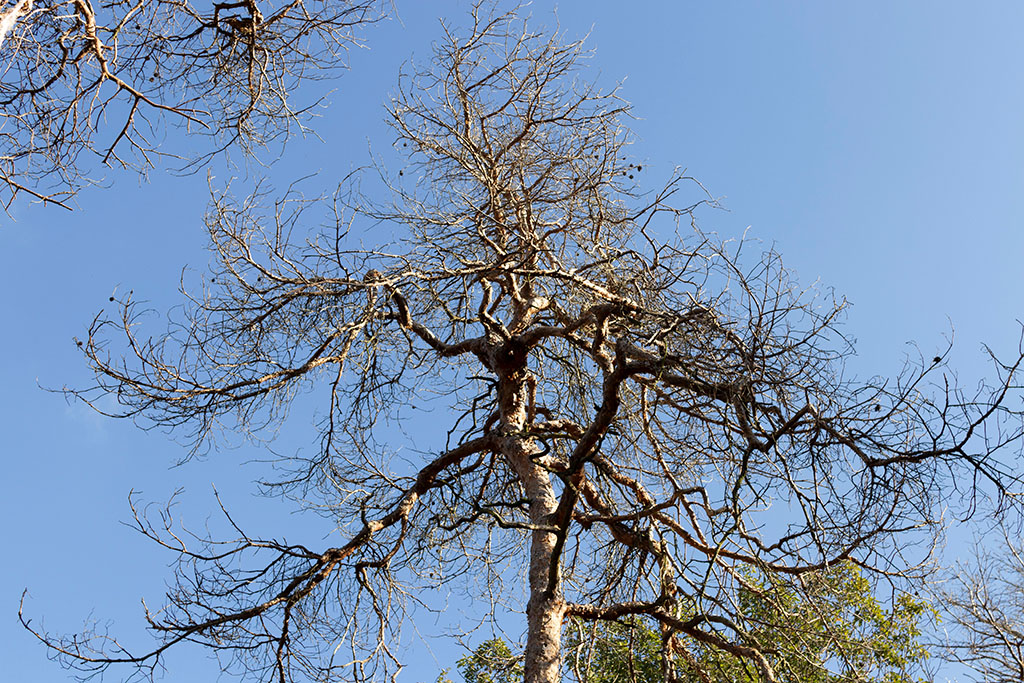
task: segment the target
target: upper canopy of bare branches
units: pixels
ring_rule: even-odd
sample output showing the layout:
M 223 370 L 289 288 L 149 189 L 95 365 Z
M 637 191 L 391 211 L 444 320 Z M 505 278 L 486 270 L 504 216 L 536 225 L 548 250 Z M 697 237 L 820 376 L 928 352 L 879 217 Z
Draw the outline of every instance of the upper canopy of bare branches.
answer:
M 220 195 L 206 218 L 219 266 L 212 285 L 192 299 L 187 319 L 152 341 L 137 337 L 135 308 L 126 301 L 121 320 L 97 319 L 83 348 L 99 380 L 80 397 L 116 395 L 124 414 L 151 424 L 188 427 L 199 445 L 224 424 L 255 429 L 281 418 L 299 390 L 323 385 L 322 448 L 290 481 L 338 521 L 340 538 L 333 547 L 316 550 L 242 536 L 235 544 L 194 552 L 181 546 L 183 584 L 149 624 L 168 645 L 185 639 L 235 651 L 245 664 L 285 680 L 338 673 L 366 679 L 395 659 L 390 647 L 415 588 L 486 575 L 490 595 L 527 612 L 525 679 L 555 680 L 563 619 L 605 620 L 640 614 L 662 629 L 666 675 L 683 677 L 706 649 L 735 658 L 767 681 L 788 679 L 762 618 L 785 609 L 778 595 L 819 596 L 815 573 L 847 561 L 897 585 L 927 557 L 928 530 L 956 490 L 973 497 L 979 487 L 1012 498 L 1018 484 L 1004 451 L 1020 448 L 1021 413 L 1007 404 L 1021 359 L 995 364 L 996 381 L 968 395 L 954 384 L 939 362 L 910 363 L 896 379 L 856 382 L 844 376 L 843 360 L 852 352 L 838 325 L 844 302 L 798 288 L 772 251 L 748 260 L 738 244 L 720 244 L 689 224 L 702 191 L 681 174 L 655 193 L 641 193 L 628 152 L 627 105 L 614 93 L 601 93 L 579 75 L 582 45 L 532 31 L 513 15 L 476 13 L 471 31 L 446 35 L 431 65 L 404 75 L 390 110 L 398 150 L 407 152 L 408 172 L 391 184 L 393 202 L 382 204 L 356 195 L 326 203 L 291 192 L 268 207 L 264 193 L 239 202 Z M 427 456 L 413 465 L 393 457 L 386 418 L 401 416 L 427 393 L 445 409 L 447 441 L 417 445 Z M 404 236 L 394 246 L 350 249 L 341 217 L 333 231 L 312 234 L 310 213 L 324 208 L 387 224 Z M 79 641 L 49 642 L 86 669 L 119 661 L 152 667 L 163 653 L 90 652 Z M 523 593 L 493 589 L 515 575 L 512 558 L 527 558 Z M 838 640 L 833 661 L 807 664 L 859 671 Z M 774 607 L 754 614 L 736 598 L 741 590 Z M 127 359 L 109 351 L 110 336 L 128 339 Z M 163 531 L 139 522 L 146 534 L 164 540 Z
M 326 77 L 343 67 L 346 49 L 358 40 L 356 27 L 375 19 L 376 0 L 243 0 L 215 3 L 203 9 L 186 0 L 118 0 L 97 5 L 90 0 L 15 0 L 0 8 L 0 185 L 0 201 L 9 206 L 18 192 L 51 203 L 64 203 L 88 178 L 96 163 L 147 169 L 161 156 L 177 157 L 183 165 L 196 162 L 188 154 L 211 155 L 237 144 L 246 154 L 301 130 L 312 102 L 296 103 L 293 92 L 301 81 Z M 211 135 L 213 145 L 205 151 L 158 149 L 167 124 L 178 124 L 189 132 Z

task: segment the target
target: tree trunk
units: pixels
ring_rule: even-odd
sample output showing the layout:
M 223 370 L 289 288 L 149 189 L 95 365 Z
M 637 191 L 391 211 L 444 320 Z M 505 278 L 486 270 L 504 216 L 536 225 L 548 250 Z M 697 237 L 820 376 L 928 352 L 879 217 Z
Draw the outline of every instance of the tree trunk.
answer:
M 536 528 L 531 534 L 528 574 L 529 596 L 527 607 L 527 641 L 525 650 L 524 683 L 558 683 L 561 679 L 561 638 L 565 607 L 559 569 L 553 589 L 549 594 L 550 576 L 556 539 L 554 533 Z M 501 442 L 501 451 L 523 484 L 529 503 L 529 522 L 539 527 L 549 526 L 558 504 L 550 473 L 532 461 L 531 457 L 539 450 L 532 439 L 521 435 L 529 428 L 530 419 L 528 371 L 523 361 L 505 373 L 500 373 L 499 390 L 500 430 L 505 436 Z
M 558 573 L 555 590 L 549 593 L 551 571 L 556 537 L 553 533 L 536 529 L 532 533 L 529 564 L 529 598 L 527 608 L 527 640 L 525 652 L 525 683 L 556 683 L 560 681 L 561 641 L 565 604 L 561 589 L 560 570 L 554 569 Z M 535 479 L 544 481 L 542 496 L 529 492 L 531 501 L 530 514 L 532 523 L 538 525 L 550 525 L 557 502 L 546 471 L 533 465 L 538 474 Z
M 560 589 L 550 596 L 546 595 L 553 537 L 552 533 L 534 532 L 530 563 L 530 597 L 527 609 L 528 632 L 525 653 L 525 683 L 558 683 L 561 679 L 561 641 L 565 604 Z

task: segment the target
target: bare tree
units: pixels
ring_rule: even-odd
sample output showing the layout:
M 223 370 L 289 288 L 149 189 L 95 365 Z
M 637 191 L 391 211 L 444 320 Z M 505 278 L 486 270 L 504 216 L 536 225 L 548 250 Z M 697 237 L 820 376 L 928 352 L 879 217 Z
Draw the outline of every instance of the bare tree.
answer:
M 186 0 L 118 0 L 97 4 L 90 0 L 17 0 L 0 5 L 0 201 L 8 207 L 20 192 L 40 201 L 63 205 L 88 178 L 96 163 L 147 170 L 161 157 L 175 157 L 186 167 L 235 145 L 247 154 L 304 129 L 304 122 L 315 101 L 298 104 L 292 95 L 300 82 L 333 76 L 344 64 L 345 51 L 359 39 L 354 29 L 377 18 L 378 0 L 242 0 L 196 4 Z M 189 135 L 208 134 L 212 141 L 205 151 L 160 148 L 168 124 L 180 124 Z
M 239 529 L 236 541 L 193 544 L 166 517 L 159 525 L 137 516 L 140 530 L 181 555 L 177 583 L 163 610 L 146 616 L 160 643 L 149 653 L 129 652 L 104 633 L 63 639 L 36 631 L 67 663 L 89 673 L 121 662 L 152 673 L 166 649 L 187 641 L 233 656 L 237 666 L 268 680 L 370 680 L 397 670 L 400 630 L 429 588 L 476 587 L 495 612 L 525 611 L 525 681 L 559 681 L 564 623 L 643 619 L 660 631 L 665 680 L 711 680 L 716 673 L 700 663 L 727 660 L 763 681 L 793 680 L 770 632 L 802 636 L 787 601 L 798 594 L 804 615 L 829 594 L 815 579 L 826 568 L 848 563 L 900 590 L 922 570 L 940 508 L 985 490 L 1012 504 L 1019 482 L 1012 467 L 1022 436 L 1020 409 L 1010 405 L 1022 356 L 994 365 L 995 381 L 968 393 L 957 387 L 941 356 L 911 360 L 897 378 L 856 381 L 843 372 L 852 349 L 839 326 L 844 302 L 797 287 L 774 252 L 745 257 L 742 244 L 721 244 L 691 224 L 701 189 L 680 173 L 654 194 L 639 192 L 642 164 L 629 159 L 628 105 L 615 92 L 602 93 L 582 78 L 583 45 L 529 29 L 517 16 L 476 8 L 467 32 L 447 31 L 430 64 L 404 74 L 390 109 L 397 150 L 407 156 L 401 174 L 380 170 L 394 200 L 382 205 L 347 187 L 330 201 L 304 198 L 295 188 L 273 203 L 263 191 L 240 201 L 219 194 L 206 218 L 218 266 L 205 290 L 190 298 L 186 317 L 156 338 L 139 337 L 140 310 L 126 299 L 120 318 L 97 318 L 81 348 L 96 371 L 96 386 L 72 393 L 86 401 L 115 396 L 125 416 L 147 425 L 184 428 L 200 449 L 224 430 L 258 433 L 282 420 L 301 390 L 323 397 L 319 449 L 280 484 L 337 524 L 339 540 L 319 549 L 261 538 Z M 395 426 L 426 400 L 447 417 L 434 442 L 417 439 L 418 460 L 395 455 Z M 859 664 L 847 630 L 835 627 L 827 663 L 808 650 L 800 671 L 841 669 L 858 681 Z M 348 231 L 353 219 L 399 235 L 393 243 L 365 249 Z M 740 596 L 765 602 L 765 609 L 739 604 Z M 126 340 L 125 355 L 110 346 L 117 337 Z M 831 625 L 814 624 L 815 643 Z M 696 200 L 675 206 L 691 187 Z
M 981 549 L 971 566 L 962 566 L 955 579 L 941 595 L 941 602 L 951 617 L 945 652 L 948 657 L 973 669 L 979 680 L 994 683 L 1015 683 L 1024 679 L 1024 552 L 1018 536 L 1006 533 L 1005 543 L 998 552 Z

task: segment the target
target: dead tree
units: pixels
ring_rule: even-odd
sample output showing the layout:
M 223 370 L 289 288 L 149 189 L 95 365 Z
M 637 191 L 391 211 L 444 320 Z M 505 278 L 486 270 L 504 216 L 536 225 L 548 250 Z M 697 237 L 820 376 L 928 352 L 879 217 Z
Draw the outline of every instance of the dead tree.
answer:
M 44 202 L 63 205 L 89 178 L 98 163 L 147 170 L 162 156 L 177 159 L 183 167 L 195 164 L 233 146 L 249 155 L 302 129 L 315 100 L 301 103 L 293 96 L 300 82 L 328 77 L 343 67 L 347 48 L 358 41 L 356 27 L 376 19 L 377 0 L 243 0 L 195 4 L 186 0 L 117 0 L 97 4 L 90 0 L 19 0 L 0 2 L 0 202 L 8 207 L 19 193 Z M 162 149 L 159 145 L 168 125 L 177 124 L 193 137 L 203 133 L 211 139 L 204 149 Z
M 400 668 L 393 649 L 410 605 L 425 599 L 421 589 L 460 585 L 525 616 L 525 681 L 560 681 L 562 630 L 567 621 L 641 619 L 660 630 L 666 680 L 713 680 L 698 654 L 712 652 L 764 681 L 791 680 L 764 617 L 788 612 L 779 595 L 819 599 L 824 590 L 808 585 L 818 571 L 847 561 L 899 589 L 919 575 L 941 507 L 986 491 L 1012 504 L 1019 482 L 1012 465 L 1023 435 L 1015 390 L 1022 356 L 994 364 L 994 382 L 965 393 L 938 357 L 911 361 L 897 378 L 857 381 L 843 371 L 852 349 L 841 328 L 843 301 L 797 286 L 773 252 L 746 257 L 738 244 L 720 244 L 691 224 L 696 201 L 674 205 L 694 186 L 681 174 L 655 193 L 640 192 L 642 165 L 629 159 L 628 105 L 614 92 L 603 94 L 581 76 L 582 44 L 530 30 L 515 14 L 493 14 L 477 6 L 468 32 L 447 31 L 431 63 L 403 75 L 389 111 L 404 172 L 379 171 L 393 195 L 384 205 L 351 189 L 326 202 L 291 192 L 272 203 L 264 192 L 240 201 L 218 195 L 206 219 L 218 265 L 205 289 L 191 297 L 186 318 L 155 338 L 140 337 L 138 311 L 129 299 L 116 319 L 97 318 L 81 348 L 96 372 L 97 385 L 73 393 L 84 400 L 115 396 L 125 418 L 187 430 L 200 449 L 221 431 L 260 430 L 284 419 L 295 395 L 308 389 L 323 397 L 320 449 L 281 484 L 297 489 L 313 514 L 329 514 L 338 526 L 337 541 L 315 549 L 243 533 L 233 542 L 194 547 L 140 516 L 139 529 L 181 554 L 178 582 L 163 611 L 146 615 L 160 643 L 149 653 L 127 652 L 105 634 L 64 639 L 37 633 L 71 665 L 92 673 L 119 662 L 152 671 L 166 649 L 189 641 L 235 655 L 238 666 L 267 680 L 370 680 Z M 444 427 L 436 441 L 417 438 L 418 461 L 394 455 L 394 424 L 429 399 Z M 350 221 L 367 221 L 396 242 L 369 248 L 347 232 Z M 833 661 L 806 664 L 858 672 L 838 630 Z M 741 592 L 773 607 L 753 612 L 737 602 Z M 337 211 L 336 227 L 323 232 L 319 210 Z
M 1004 545 L 998 550 L 980 550 L 972 565 L 961 567 L 954 580 L 940 595 L 940 601 L 948 615 L 948 639 L 943 650 L 946 657 L 969 667 L 977 674 L 977 680 L 989 683 L 1014 683 L 1024 679 L 1024 552 L 1018 535 L 1006 532 Z

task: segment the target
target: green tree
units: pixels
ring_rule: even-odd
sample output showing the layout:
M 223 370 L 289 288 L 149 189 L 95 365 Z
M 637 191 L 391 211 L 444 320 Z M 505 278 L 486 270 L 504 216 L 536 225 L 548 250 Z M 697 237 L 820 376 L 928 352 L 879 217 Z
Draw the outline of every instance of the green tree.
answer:
M 906 594 L 898 594 L 889 610 L 885 609 L 873 593 L 869 582 L 856 565 L 844 561 L 828 569 L 791 580 L 775 575 L 758 576 L 752 572 L 746 588 L 739 592 L 740 610 L 749 626 L 751 642 L 775 644 L 765 651 L 780 680 L 792 683 L 911 683 L 914 666 L 927 658 L 928 652 L 919 639 L 921 621 L 931 609 L 927 603 Z M 713 649 L 699 646 L 697 658 L 702 669 L 721 671 L 720 681 L 740 681 L 754 683 L 760 679 L 756 671 L 735 658 L 726 658 Z
M 750 640 L 771 645 L 765 649 L 781 683 L 917 683 L 912 672 L 929 654 L 920 640 L 920 622 L 932 610 L 927 603 L 905 594 L 897 596 L 891 609 L 885 609 L 874 595 L 868 581 L 856 565 L 845 562 L 795 581 L 782 581 L 770 574 L 757 581 L 752 571 L 739 595 L 740 611 L 751 625 Z M 633 615 L 622 620 L 586 623 L 574 619 L 568 626 L 565 641 L 565 677 L 580 683 L 662 683 L 666 680 L 661 634 L 642 618 Z M 676 682 L 755 683 L 761 679 L 756 669 L 689 638 L 676 641 Z M 491 639 L 458 662 L 465 683 L 513 683 L 522 672 L 509 664 L 517 661 L 504 641 Z
M 589 624 L 576 620 L 570 623 L 566 637 L 566 673 L 574 680 L 589 683 L 659 683 L 664 680 L 662 669 L 662 640 L 660 634 L 640 618 L 632 616 L 619 621 L 597 622 Z
M 514 655 L 506 642 L 499 638 L 486 640 L 471 653 L 458 660 L 457 667 L 459 672 L 466 683 L 519 683 L 523 677 L 523 670 L 521 657 Z

